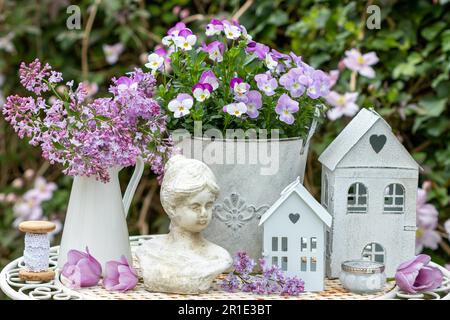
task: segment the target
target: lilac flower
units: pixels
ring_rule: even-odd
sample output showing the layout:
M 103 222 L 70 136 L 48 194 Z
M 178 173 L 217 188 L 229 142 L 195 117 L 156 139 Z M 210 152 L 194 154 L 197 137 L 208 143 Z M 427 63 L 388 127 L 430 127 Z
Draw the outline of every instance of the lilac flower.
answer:
M 239 38 L 241 36 L 241 32 L 240 27 L 237 26 L 225 20 L 223 22 L 223 30 L 225 35 L 227 39 L 235 40 Z
M 428 265 L 431 259 L 429 256 L 421 254 L 406 262 L 401 264 L 397 269 L 395 276 L 396 284 L 401 290 L 411 294 L 414 294 L 420 292 L 433 290 L 441 286 L 443 279 L 443 275 L 440 269 Z
M 366 54 L 362 55 L 359 51 L 355 49 L 350 50 L 345 52 L 346 56 L 343 60 L 343 62 L 347 68 L 360 74 L 368 78 L 375 78 L 375 72 L 371 66 L 377 63 L 379 60 L 375 52 L 370 52 Z
M 219 87 L 219 83 L 217 78 L 212 70 L 207 70 L 202 73 L 199 80 L 200 83 L 206 83 L 211 85 L 213 91 L 217 89 Z
M 235 271 L 241 274 L 248 274 L 252 271 L 255 266 L 256 265 L 254 260 L 250 258 L 250 257 L 246 252 L 240 251 L 238 252 L 237 252 L 233 260 L 233 267 Z
M 173 37 L 173 40 L 177 48 L 179 48 L 184 51 L 188 51 L 192 49 L 192 46 L 196 43 L 197 39 L 197 37 L 193 34 L 191 30 L 187 28 L 180 30 L 177 36 Z
M 241 283 L 237 275 L 236 275 L 232 272 L 228 274 L 227 274 L 226 278 L 222 281 L 220 283 L 220 287 L 224 290 L 228 292 L 234 292 L 240 288 L 240 285 Z
M 262 106 L 262 96 L 260 92 L 255 90 L 251 90 L 246 94 L 247 100 L 246 104 L 247 108 L 247 115 L 251 118 L 257 118 L 259 114 L 259 110 Z
M 192 87 L 193 95 L 197 101 L 202 102 L 209 98 L 212 91 L 213 91 L 213 87 L 208 83 L 197 83 Z
M 125 292 L 132 289 L 136 286 L 138 282 L 138 278 L 137 274 L 135 270 L 129 263 L 125 256 L 122 255 L 119 261 L 110 261 L 106 262 L 105 277 L 103 281 L 103 286 L 109 291 L 116 291 Z
M 176 99 L 171 100 L 168 105 L 168 109 L 173 112 L 174 112 L 174 116 L 175 118 L 179 118 L 184 116 L 190 113 L 190 109 L 192 108 L 193 104 L 193 99 L 189 94 L 181 93 L 176 97 Z
M 156 53 L 153 53 L 148 56 L 148 63 L 145 64 L 145 68 L 146 67 L 155 71 L 159 69 L 163 66 L 164 62 L 164 57 Z
M 258 88 L 264 92 L 266 96 L 271 96 L 275 94 L 275 90 L 278 86 L 277 80 L 270 75 L 270 73 L 265 73 L 263 74 L 254 75 L 256 76 L 254 78 L 257 83 Z
M 202 45 L 201 50 L 208 53 L 209 57 L 212 61 L 219 62 L 223 61 L 224 45 L 222 42 L 218 41 L 214 41 L 207 45 L 203 42 Z
M 427 199 L 427 192 L 429 185 L 426 181 L 421 189 L 420 187 L 417 192 L 417 201 L 416 209 L 417 213 L 416 217 L 417 221 L 416 244 L 416 254 L 422 252 L 423 248 L 429 248 L 435 250 L 438 248 L 439 243 L 442 240 L 440 234 L 435 230 L 438 224 L 438 212 L 434 206 L 430 204 L 426 203 Z
M 270 49 L 269 47 L 263 44 L 255 42 L 256 41 L 252 41 L 247 44 L 246 51 L 248 53 L 253 53 L 259 58 L 257 59 L 264 60 L 265 58 L 267 53 L 269 53 Z
M 296 277 L 291 277 L 293 278 L 288 278 L 284 284 L 282 289 L 281 292 L 282 295 L 296 296 L 303 292 L 304 292 L 304 281 Z
M 299 77 L 303 74 L 301 69 L 297 67 L 298 68 L 293 68 L 289 70 L 286 74 L 282 75 L 279 80 L 280 84 L 287 90 L 288 90 L 291 96 L 294 97 L 300 97 L 305 91 L 305 86 L 303 85 L 299 82 Z
M 75 288 L 88 287 L 97 285 L 100 279 L 102 273 L 102 269 L 100 264 L 89 252 L 88 248 L 86 246 L 86 253 L 76 250 L 69 250 L 67 257 L 67 261 L 62 270 L 62 275 L 70 281 L 70 287 Z
M 41 206 L 41 202 L 38 198 L 29 196 L 27 198 L 23 198 L 17 202 L 13 207 L 13 211 L 15 218 L 13 224 L 16 228 L 21 222 L 31 220 L 41 220 L 43 216 L 43 210 Z
M 284 122 L 290 125 L 294 122 L 295 118 L 292 114 L 293 113 L 297 112 L 299 109 L 299 104 L 298 102 L 293 100 L 286 94 L 282 94 L 278 100 L 275 110 L 276 112 L 279 116 L 280 121 Z
M 212 19 L 208 25 L 206 27 L 206 33 L 205 31 L 206 36 L 209 36 L 218 35 L 224 30 L 224 26 L 222 22 L 221 21 L 216 19 Z
M 112 65 L 116 64 L 119 59 L 120 55 L 121 55 L 125 48 L 123 44 L 121 43 L 117 43 L 113 45 L 103 45 L 103 51 L 105 55 L 107 63 L 111 65 Z
M 345 115 L 346 116 L 351 117 L 355 115 L 359 109 L 359 107 L 356 102 L 358 96 L 358 92 L 348 92 L 342 95 L 334 91 L 331 91 L 326 98 L 327 102 L 335 108 L 330 109 L 327 113 L 328 118 L 333 121 Z
M 60 82 L 63 81 L 62 73 L 54 71 L 51 71 L 51 74 L 48 80 L 50 83 L 54 83 L 55 84 Z
M 34 93 L 38 95 L 49 90 L 48 86 L 42 81 L 47 77 L 51 75 L 50 70 L 51 72 L 51 68 L 47 63 L 42 67 L 40 60 L 36 59 L 28 65 L 23 62 L 21 63 L 19 72 L 21 84 L 29 91 Z
M 236 103 L 232 103 L 227 105 L 223 107 L 223 111 L 228 113 L 237 117 L 241 117 L 243 114 L 247 112 L 247 106 L 242 102 L 238 102 Z

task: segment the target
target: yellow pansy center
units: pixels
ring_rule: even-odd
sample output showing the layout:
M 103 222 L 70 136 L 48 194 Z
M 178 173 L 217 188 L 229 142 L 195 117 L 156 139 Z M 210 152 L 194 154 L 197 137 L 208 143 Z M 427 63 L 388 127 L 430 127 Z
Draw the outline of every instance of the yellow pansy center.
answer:
M 362 65 L 363 63 L 364 65 L 364 60 L 362 56 L 358 56 L 357 59 L 357 63 Z

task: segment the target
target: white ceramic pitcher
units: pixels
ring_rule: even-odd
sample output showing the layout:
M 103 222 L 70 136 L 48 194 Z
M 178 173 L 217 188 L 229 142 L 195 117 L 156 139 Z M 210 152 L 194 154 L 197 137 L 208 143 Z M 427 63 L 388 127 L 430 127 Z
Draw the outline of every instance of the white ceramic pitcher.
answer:
M 123 255 L 132 263 L 132 259 L 126 218 L 131 202 L 144 170 L 144 164 L 142 158 L 137 158 L 135 169 L 123 198 L 121 193 L 118 174 L 122 168 L 113 168 L 109 170 L 110 180 L 107 184 L 97 180 L 93 177 L 75 177 L 72 187 L 58 258 L 58 266 L 61 270 L 67 260 L 67 252 L 73 249 L 84 251 L 88 247 L 90 252 L 100 263 L 105 272 L 105 262 L 118 259 Z

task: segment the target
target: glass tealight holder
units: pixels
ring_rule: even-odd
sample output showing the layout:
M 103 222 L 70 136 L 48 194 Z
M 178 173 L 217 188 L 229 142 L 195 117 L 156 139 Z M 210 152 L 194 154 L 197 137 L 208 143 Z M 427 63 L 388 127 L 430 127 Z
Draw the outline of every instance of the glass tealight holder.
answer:
M 378 262 L 362 260 L 352 260 L 350 261 L 346 261 L 341 264 L 342 269 L 339 277 L 343 287 L 351 292 L 361 294 L 377 292 L 383 290 L 386 283 L 386 276 L 384 272 L 385 268 L 384 264 Z

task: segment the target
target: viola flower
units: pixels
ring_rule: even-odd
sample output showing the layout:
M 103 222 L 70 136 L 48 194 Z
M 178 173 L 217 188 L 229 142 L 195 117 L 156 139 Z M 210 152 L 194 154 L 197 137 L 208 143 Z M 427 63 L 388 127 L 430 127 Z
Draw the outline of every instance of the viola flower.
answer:
M 252 41 L 252 36 L 249 34 L 248 33 L 246 28 L 244 27 L 246 26 L 240 25 L 240 29 L 241 29 L 242 36 L 247 42 L 248 43 Z
M 202 102 L 209 98 L 212 91 L 213 91 L 213 87 L 208 83 L 196 83 L 192 88 L 193 94 L 194 96 L 197 101 Z
M 241 102 L 236 102 L 238 103 L 232 103 L 227 105 L 223 107 L 223 111 L 227 113 L 237 117 L 241 117 L 243 114 L 247 112 L 247 107 L 245 103 Z
M 153 53 L 148 56 L 148 63 L 145 64 L 145 68 L 146 67 L 154 71 L 158 70 L 159 69 L 163 66 L 164 62 L 164 57 L 156 53 Z
M 189 94 L 181 93 L 177 95 L 176 99 L 171 100 L 168 105 L 168 109 L 173 112 L 174 112 L 174 116 L 175 118 L 179 118 L 184 116 L 190 113 L 190 109 L 192 108 L 193 104 L 193 99 Z
M 117 80 L 116 82 L 118 93 L 121 94 L 132 91 L 136 91 L 138 88 L 138 83 L 134 81 L 130 78 L 125 76 L 123 76 L 118 79 Z
M 122 255 L 119 261 L 110 261 L 106 262 L 105 277 L 103 281 L 103 286 L 109 291 L 116 291 L 125 292 L 132 289 L 137 285 L 138 281 L 138 277 L 136 271 L 129 263 L 125 256 Z
M 247 109 L 247 115 L 251 118 L 257 118 L 259 114 L 259 110 L 262 106 L 262 96 L 260 92 L 256 90 L 250 90 L 246 95 L 247 99 L 246 103 Z
M 206 36 L 211 36 L 218 35 L 224 30 L 224 26 L 222 22 L 221 21 L 216 19 L 212 19 L 208 25 L 206 27 L 206 33 L 205 31 Z
M 301 68 L 296 67 L 298 68 L 293 68 L 289 70 L 286 74 L 282 75 L 279 80 L 280 84 L 287 90 L 288 90 L 291 96 L 294 97 L 300 97 L 305 91 L 305 87 L 299 82 L 299 78 L 303 73 L 301 69 Z
M 284 122 L 290 125 L 294 123 L 295 117 L 291 114 L 297 112 L 299 109 L 299 104 L 298 102 L 293 100 L 286 94 L 282 94 L 278 100 L 275 110 L 276 112 L 279 116 L 280 121 Z
M 243 99 L 247 100 L 245 95 L 250 88 L 250 86 L 248 83 L 242 82 L 244 81 L 240 78 L 234 77 L 236 78 L 231 79 L 230 84 L 230 86 L 233 90 L 236 96 L 236 99 L 240 101 Z
M 255 42 L 256 41 L 250 41 L 247 45 L 246 49 L 245 49 L 247 53 L 254 53 L 260 60 L 264 60 L 267 54 L 269 53 L 270 49 L 269 47 L 263 44 Z
M 18 201 L 17 201 L 13 207 L 13 211 L 15 219 L 13 224 L 16 228 L 21 222 L 31 220 L 41 220 L 43 217 L 43 210 L 41 206 L 41 201 L 36 197 L 30 196 L 32 195 L 28 195 L 23 197 Z
M 219 83 L 217 78 L 212 70 L 207 70 L 202 73 L 199 80 L 200 83 L 206 83 L 211 85 L 213 91 L 217 89 L 219 87 Z
M 223 56 L 224 50 L 225 48 L 223 43 L 219 41 L 214 41 L 207 45 L 204 43 L 202 43 L 202 47 L 201 50 L 208 53 L 209 57 L 212 61 L 219 62 L 223 61 Z
M 76 250 L 69 250 L 67 257 L 67 261 L 62 270 L 62 275 L 67 278 L 70 282 L 70 287 L 75 288 L 88 287 L 97 285 L 100 279 L 102 273 L 102 269 L 100 264 L 89 252 L 88 248 L 86 246 L 86 253 Z
M 121 55 L 125 48 L 123 44 L 121 43 L 117 43 L 113 45 L 103 45 L 102 48 L 106 58 L 106 60 L 108 64 L 112 65 L 116 64 L 119 59 L 120 55 Z
M 267 53 L 265 57 L 265 63 L 269 70 L 274 70 L 278 64 L 278 62 L 274 60 L 271 54 Z
M 343 116 L 344 115 L 350 117 L 354 116 L 358 111 L 359 107 L 356 102 L 358 96 L 358 92 L 348 92 L 342 95 L 334 91 L 331 91 L 326 98 L 327 102 L 334 107 L 328 111 L 327 114 L 328 118 L 333 121 Z
M 419 292 L 431 291 L 441 286 L 443 281 L 443 273 L 439 268 L 433 267 L 428 265 L 431 259 L 428 255 L 421 254 L 406 262 L 401 264 L 397 269 L 395 276 L 397 286 L 403 291 L 411 294 L 415 294 Z
M 270 73 L 266 73 L 262 74 L 257 74 L 254 78 L 257 83 L 258 88 L 266 94 L 264 95 L 271 96 L 275 94 L 275 90 L 278 86 L 277 80 L 270 75 Z
M 192 49 L 192 46 L 196 43 L 197 39 L 198 38 L 194 35 L 193 35 L 191 30 L 186 28 L 180 31 L 179 31 L 178 35 L 173 38 L 173 40 L 177 48 L 179 48 L 184 51 L 188 51 Z
M 223 25 L 224 29 L 223 30 L 225 35 L 227 39 L 235 40 L 239 38 L 241 35 L 241 31 L 239 27 L 225 20 L 223 21 Z
M 5 52 L 12 53 L 15 51 L 15 47 L 12 41 L 14 39 L 15 35 L 15 33 L 13 32 L 9 32 L 6 36 L 2 37 L 0 37 L 0 50 L 4 50 Z
M 375 52 L 370 52 L 363 55 L 359 51 L 355 49 L 350 50 L 345 52 L 346 56 L 343 60 L 343 64 L 348 68 L 353 71 L 357 72 L 363 76 L 370 78 L 375 78 L 375 71 L 371 66 L 377 63 L 379 60 Z

